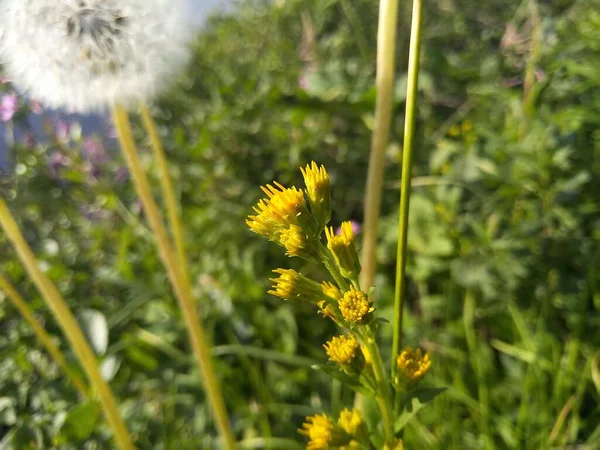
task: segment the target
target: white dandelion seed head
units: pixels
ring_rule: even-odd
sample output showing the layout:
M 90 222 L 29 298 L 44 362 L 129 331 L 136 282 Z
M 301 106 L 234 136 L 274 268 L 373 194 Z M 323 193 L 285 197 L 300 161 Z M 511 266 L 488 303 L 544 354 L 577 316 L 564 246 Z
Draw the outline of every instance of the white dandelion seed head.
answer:
M 189 42 L 193 37 L 195 29 L 187 0 L 0 0 L 0 60 L 6 74 L 21 91 L 53 108 L 63 108 L 71 112 L 86 112 L 102 110 L 117 103 L 130 107 L 149 99 L 165 87 L 189 59 Z

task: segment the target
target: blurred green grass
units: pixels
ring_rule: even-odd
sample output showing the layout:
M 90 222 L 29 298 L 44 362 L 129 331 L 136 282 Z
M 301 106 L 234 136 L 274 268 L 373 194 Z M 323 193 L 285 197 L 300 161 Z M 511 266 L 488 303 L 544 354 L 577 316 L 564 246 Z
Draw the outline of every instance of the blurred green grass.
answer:
M 532 22 L 527 2 L 491 0 L 475 8 L 470 0 L 428 2 L 425 13 L 414 191 L 411 203 L 409 246 L 410 298 L 405 341 L 429 349 L 434 362 L 428 383 L 449 388 L 404 429 L 405 448 L 473 449 L 596 448 L 600 447 L 600 290 L 597 279 L 600 260 L 600 134 L 600 13 L 594 0 L 538 2 L 541 38 L 532 62 Z M 234 429 L 250 448 L 291 449 L 304 415 L 350 404 L 353 395 L 310 369 L 310 363 L 325 360 L 321 344 L 335 332 L 331 325 L 306 307 L 282 302 L 266 294 L 271 270 L 287 263 L 279 249 L 249 233 L 243 220 L 260 194 L 259 186 L 275 179 L 285 184 L 300 184 L 299 166 L 314 160 L 327 166 L 333 185 L 334 224 L 350 219 L 360 222 L 373 110 L 377 8 L 373 1 L 294 1 L 241 3 L 234 12 L 213 18 L 195 45 L 195 58 L 177 86 L 154 106 L 183 206 L 195 287 L 212 341 Z M 219 448 L 198 377 L 190 363 L 184 329 L 129 183 L 115 176 L 121 162 L 115 157 L 93 165 L 76 150 L 81 143 L 75 136 L 68 166 L 57 169 L 48 163 L 56 148 L 50 143 L 31 149 L 19 143 L 15 199 L 10 203 L 33 247 L 77 314 L 92 309 L 106 317 L 108 345 L 103 356 L 119 363 L 112 384 L 140 448 Z M 6 300 L 0 306 L 0 431 L 8 448 L 26 448 L 32 440 L 38 448 L 110 448 L 109 432 L 101 427 L 83 437 L 64 424 L 80 413 L 76 392 L 40 348 L 31 332 Z M 391 316 L 409 13 L 402 5 L 397 64 L 396 116 L 388 157 L 375 302 L 381 317 Z M 1 271 L 13 280 L 52 335 L 61 336 L 7 242 L 0 236 Z M 528 66 L 535 80 L 525 100 L 523 83 Z M 302 267 L 318 278 L 326 278 L 316 267 Z M 383 341 L 390 343 L 391 327 L 382 327 Z

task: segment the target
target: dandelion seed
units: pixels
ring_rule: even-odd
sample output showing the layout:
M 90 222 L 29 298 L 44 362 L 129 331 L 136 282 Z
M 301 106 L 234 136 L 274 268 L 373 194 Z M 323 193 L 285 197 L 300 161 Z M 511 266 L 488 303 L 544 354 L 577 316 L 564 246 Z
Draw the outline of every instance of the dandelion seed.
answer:
M 189 19 L 187 0 L 3 0 L 0 4 L 0 59 L 8 76 L 20 90 L 54 108 L 63 108 L 73 112 L 87 112 L 104 109 L 118 103 L 129 106 L 148 100 L 167 84 L 188 59 L 189 53 L 187 45 L 194 29 Z

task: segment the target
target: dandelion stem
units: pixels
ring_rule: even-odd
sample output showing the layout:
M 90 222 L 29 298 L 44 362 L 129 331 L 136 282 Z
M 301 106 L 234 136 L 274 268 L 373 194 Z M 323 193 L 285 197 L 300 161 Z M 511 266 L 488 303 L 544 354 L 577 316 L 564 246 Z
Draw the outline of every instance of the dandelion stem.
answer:
M 164 149 L 153 119 L 146 105 L 142 104 L 140 108 L 140 113 L 143 124 L 150 138 L 152 149 L 157 163 L 159 167 L 160 181 L 163 199 L 165 202 L 168 215 L 170 229 L 173 239 L 179 263 L 185 277 L 189 279 L 189 271 L 185 248 L 184 230 L 177 204 L 172 181 L 169 175 L 168 164 Z
M 413 0 L 413 4 L 408 72 L 403 152 L 400 194 L 399 219 L 399 226 L 394 303 L 393 338 L 392 356 L 391 360 L 395 361 L 400 351 L 402 332 L 403 311 L 406 293 L 405 284 L 405 276 L 407 252 L 408 218 L 411 183 L 411 171 L 414 147 L 413 142 L 416 114 L 416 103 L 420 57 L 421 26 L 422 18 L 422 0 Z M 394 379 L 396 368 L 396 364 L 391 364 L 392 370 L 392 379 Z
M 29 275 L 42 294 L 44 299 L 62 328 L 73 350 L 77 356 L 91 383 L 97 392 L 109 424 L 113 428 L 117 445 L 124 450 L 131 450 L 135 448 L 130 435 L 118 410 L 112 391 L 101 375 L 95 356 L 73 314 L 60 293 L 48 277 L 40 269 L 33 253 L 23 237 L 4 200 L 0 197 L 0 223 L 16 250 Z
M 79 377 L 68 365 L 63 354 L 43 327 L 35 318 L 32 310 L 8 280 L 4 277 L 0 275 L 0 289 L 4 291 L 7 297 L 18 310 L 23 317 L 30 325 L 34 333 L 55 362 L 71 380 L 74 385 L 83 397 L 88 396 L 87 388 L 85 384 Z
M 193 298 L 189 281 L 178 267 L 176 255 L 170 242 L 157 205 L 152 195 L 149 181 L 142 168 L 136 149 L 127 112 L 121 106 L 115 106 L 112 112 L 122 151 L 129 167 L 135 187 L 142 203 L 149 223 L 155 237 L 160 256 L 166 269 L 184 318 L 193 350 L 197 360 L 207 394 L 212 407 L 217 426 L 224 441 L 224 448 L 229 450 L 235 448 L 235 442 L 230 426 L 224 401 L 222 395 L 219 382 L 215 374 L 203 327 L 199 319 Z
M 395 65 L 395 49 L 398 9 L 398 0 L 381 0 L 379 14 L 377 54 L 377 76 L 376 83 L 377 93 L 375 117 L 375 126 L 372 136 L 366 187 L 363 238 L 363 245 L 361 257 L 361 285 L 365 289 L 369 289 L 373 284 L 375 272 L 375 253 L 384 177 L 385 154 L 388 143 L 392 113 L 392 107 Z

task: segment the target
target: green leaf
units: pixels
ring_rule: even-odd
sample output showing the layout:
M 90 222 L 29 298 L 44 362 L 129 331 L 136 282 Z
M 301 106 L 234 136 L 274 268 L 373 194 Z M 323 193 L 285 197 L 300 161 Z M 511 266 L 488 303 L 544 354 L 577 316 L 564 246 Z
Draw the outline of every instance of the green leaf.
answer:
M 401 400 L 401 406 L 403 407 L 403 411 L 394 424 L 394 432 L 399 433 L 404 427 L 416 414 L 420 410 L 437 396 L 446 390 L 445 386 L 444 388 L 418 388 L 404 395 Z
M 319 370 L 338 380 L 348 387 L 366 396 L 371 397 L 375 394 L 374 390 L 365 383 L 361 382 L 362 377 L 355 377 L 341 370 L 337 364 L 327 363 L 328 364 L 314 365 L 311 367 L 314 369 Z
M 86 440 L 91 434 L 97 426 L 100 418 L 99 409 L 97 403 L 90 401 L 86 401 L 70 409 L 60 430 L 57 439 L 61 442 L 68 442 L 73 441 L 80 442 Z

